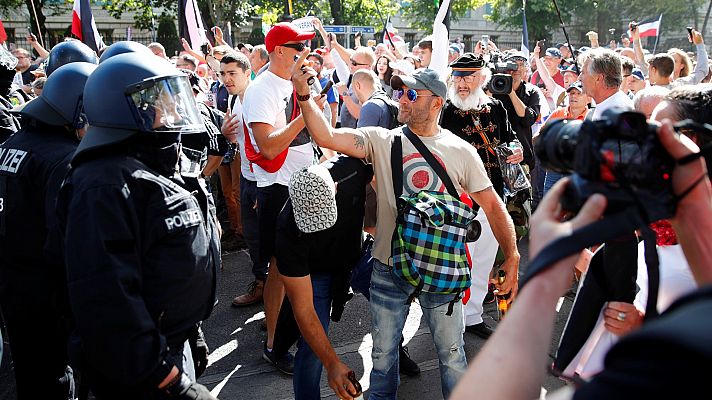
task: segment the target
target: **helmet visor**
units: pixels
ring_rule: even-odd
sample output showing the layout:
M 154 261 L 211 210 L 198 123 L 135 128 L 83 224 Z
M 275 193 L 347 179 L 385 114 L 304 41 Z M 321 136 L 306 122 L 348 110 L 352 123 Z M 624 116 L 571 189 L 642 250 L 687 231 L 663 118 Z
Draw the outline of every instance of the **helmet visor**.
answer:
M 126 91 L 136 119 L 142 131 L 170 131 L 182 133 L 192 133 L 204 131 L 205 127 L 193 95 L 193 91 L 186 76 L 172 76 L 152 79 L 130 86 Z

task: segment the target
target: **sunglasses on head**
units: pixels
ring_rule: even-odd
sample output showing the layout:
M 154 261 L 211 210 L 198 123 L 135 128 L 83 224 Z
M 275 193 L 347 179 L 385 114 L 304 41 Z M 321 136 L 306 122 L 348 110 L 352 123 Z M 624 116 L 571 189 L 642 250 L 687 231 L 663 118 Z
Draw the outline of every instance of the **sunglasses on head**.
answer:
M 301 42 L 299 43 L 288 43 L 280 45 L 280 46 L 290 48 L 295 50 L 299 52 L 303 51 L 306 47 L 305 43 Z
M 409 89 L 405 90 L 401 89 L 393 90 L 393 98 L 396 100 L 400 100 L 404 93 L 407 97 L 410 102 L 414 103 L 418 97 L 432 97 L 436 96 L 432 94 L 428 95 L 424 94 L 419 94 L 413 89 Z
M 362 63 L 359 63 L 352 59 L 350 61 L 352 66 L 356 67 L 359 66 L 366 66 L 371 64 Z

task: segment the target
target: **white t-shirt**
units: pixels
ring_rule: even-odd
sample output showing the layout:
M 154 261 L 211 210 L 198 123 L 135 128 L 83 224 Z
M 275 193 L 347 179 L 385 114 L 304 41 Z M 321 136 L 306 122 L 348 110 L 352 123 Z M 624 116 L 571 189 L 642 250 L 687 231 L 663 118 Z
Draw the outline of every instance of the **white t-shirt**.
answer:
M 396 206 L 391 167 L 391 151 L 392 131 L 379 127 L 358 128 L 365 137 L 366 160 L 372 163 L 376 177 L 377 209 L 377 232 L 372 253 L 375 258 L 386 264 L 390 264 L 391 248 L 391 235 L 395 228 Z M 434 156 L 445 168 L 448 175 L 459 193 L 469 193 L 478 192 L 493 186 L 486 173 L 482 160 L 474 147 L 446 129 L 441 129 L 437 135 L 430 137 L 420 137 L 425 146 L 432 152 Z M 402 136 L 403 168 L 403 194 L 411 194 L 423 190 L 447 191 L 444 184 L 409 140 Z
M 619 90 L 614 94 L 596 105 L 596 107 L 593 112 L 592 120 L 600 120 L 602 116 L 603 112 L 614 107 L 619 107 L 623 108 L 627 110 L 633 110 L 633 103 L 631 99 L 624 93 Z
M 267 69 L 255 79 L 247 89 L 244 97 L 243 116 L 248 126 L 251 141 L 257 152 L 259 150 L 250 124 L 258 122 L 272 125 L 276 131 L 287 125 L 285 112 L 288 102 L 293 93 L 293 86 L 291 81 L 280 78 Z M 302 167 L 313 164 L 314 158 L 314 151 L 310 142 L 302 145 L 289 147 L 285 162 L 279 170 L 274 173 L 269 173 L 256 164 L 252 164 L 258 187 L 265 187 L 276 183 L 287 186 L 292 173 Z
M 254 173 L 252 163 L 247 159 L 245 151 L 245 141 L 243 107 L 240 98 L 236 96 L 232 110 L 233 115 L 239 116 L 239 124 L 237 130 L 237 134 L 238 150 L 241 164 L 241 173 L 244 178 L 251 181 L 256 181 L 256 177 Z

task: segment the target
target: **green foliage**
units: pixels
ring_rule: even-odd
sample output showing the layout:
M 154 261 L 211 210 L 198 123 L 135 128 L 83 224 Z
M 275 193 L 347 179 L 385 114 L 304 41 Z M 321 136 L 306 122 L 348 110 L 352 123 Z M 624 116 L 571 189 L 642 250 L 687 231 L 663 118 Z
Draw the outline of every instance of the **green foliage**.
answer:
M 295 19 L 310 15 L 316 16 L 326 25 L 336 24 L 341 25 L 356 25 L 373 26 L 381 30 L 383 24 L 379 16 L 379 10 L 385 19 L 389 15 L 395 15 L 399 6 L 395 0 L 377 0 L 378 8 L 375 0 L 319 0 L 315 2 L 298 1 L 294 0 L 292 14 Z M 270 24 L 275 23 L 285 12 L 285 0 L 255 0 L 256 14 L 263 15 L 263 22 Z M 340 12 L 334 13 L 334 7 Z
M 402 18 L 406 21 L 408 21 L 411 28 L 416 28 L 423 31 L 432 32 L 433 21 L 437 13 L 438 7 L 436 3 L 441 4 L 436 0 L 410 0 L 412 1 L 402 3 Z M 467 12 L 477 9 L 487 3 L 487 0 L 451 0 L 450 9 L 450 21 L 454 22 L 465 16 Z
M 165 46 L 166 53 L 169 57 L 181 50 L 180 42 L 175 24 L 173 19 L 168 17 L 161 17 L 159 20 L 156 36 L 157 41 Z
M 586 43 L 585 33 L 592 30 L 598 32 L 601 45 L 605 45 L 611 38 L 618 38 L 627 31 L 627 26 L 630 21 L 653 17 L 663 14 L 662 27 L 663 36 L 668 32 L 676 32 L 683 31 L 685 26 L 694 25 L 693 21 L 697 20 L 697 12 L 704 0 L 565 0 L 558 0 L 557 3 L 572 42 L 581 44 Z M 553 33 L 560 31 L 560 23 L 553 2 L 549 0 L 527 0 L 526 11 L 529 37 L 532 42 L 539 39 L 551 39 Z M 494 12 L 488 17 L 493 21 L 509 28 L 522 28 L 522 0 L 489 0 Z M 608 29 L 616 29 L 612 36 Z

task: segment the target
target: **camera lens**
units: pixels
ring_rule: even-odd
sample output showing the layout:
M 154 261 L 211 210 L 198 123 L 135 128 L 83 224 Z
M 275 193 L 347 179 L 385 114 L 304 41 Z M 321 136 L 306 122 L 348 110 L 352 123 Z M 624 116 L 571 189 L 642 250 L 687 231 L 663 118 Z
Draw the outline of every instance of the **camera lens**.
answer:
M 543 168 L 557 172 L 564 173 L 570 173 L 574 168 L 574 158 L 580 132 L 582 121 L 574 120 L 555 120 L 547 123 L 541 130 L 534 148 L 535 154 L 541 162 Z

